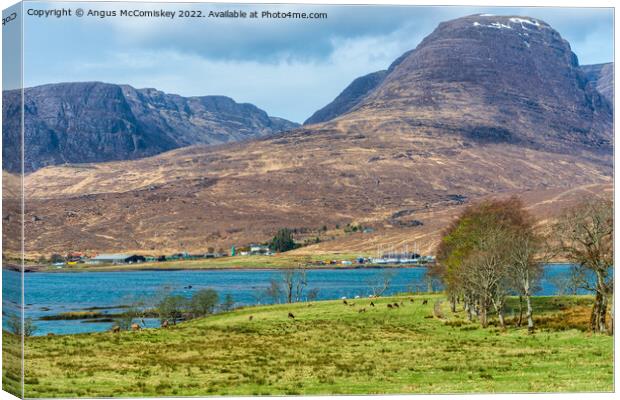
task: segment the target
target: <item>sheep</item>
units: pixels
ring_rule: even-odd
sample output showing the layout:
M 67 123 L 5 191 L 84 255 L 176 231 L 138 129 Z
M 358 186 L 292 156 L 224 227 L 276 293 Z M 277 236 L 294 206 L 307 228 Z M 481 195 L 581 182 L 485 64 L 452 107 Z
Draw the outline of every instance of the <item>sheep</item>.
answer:
M 161 327 L 164 328 L 168 328 L 169 326 L 169 322 L 168 320 L 164 320 L 161 324 Z
M 135 323 L 131 324 L 131 327 L 132 331 L 139 331 L 141 329 L 139 324 Z

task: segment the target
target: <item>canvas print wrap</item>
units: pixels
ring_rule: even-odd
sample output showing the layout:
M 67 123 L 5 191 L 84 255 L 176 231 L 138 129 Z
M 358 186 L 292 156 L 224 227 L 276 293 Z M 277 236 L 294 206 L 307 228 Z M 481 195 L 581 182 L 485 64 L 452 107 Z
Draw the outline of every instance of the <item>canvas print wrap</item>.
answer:
M 62 398 L 263 395 L 432 394 L 614 391 L 613 226 L 614 33 L 612 8 L 504 7 L 106 2 L 32 2 L 19 3 L 3 11 L 2 196 L 3 390 L 23 398 Z

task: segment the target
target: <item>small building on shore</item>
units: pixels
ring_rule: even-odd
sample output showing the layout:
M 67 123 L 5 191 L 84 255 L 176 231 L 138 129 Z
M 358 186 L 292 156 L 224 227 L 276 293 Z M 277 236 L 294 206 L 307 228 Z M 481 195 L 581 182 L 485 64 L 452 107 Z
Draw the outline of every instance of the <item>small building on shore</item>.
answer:
M 122 254 L 100 254 L 92 258 L 87 261 L 88 264 L 128 264 L 144 262 L 147 261 L 145 257 L 140 255 Z

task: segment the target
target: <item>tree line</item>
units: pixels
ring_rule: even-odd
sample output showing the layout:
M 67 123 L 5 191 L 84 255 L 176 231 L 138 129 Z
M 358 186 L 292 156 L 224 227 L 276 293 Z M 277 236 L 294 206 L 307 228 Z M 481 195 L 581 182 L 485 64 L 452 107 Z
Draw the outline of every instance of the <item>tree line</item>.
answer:
M 441 279 L 450 301 L 452 311 L 456 311 L 457 303 L 461 303 L 469 321 L 477 319 L 484 328 L 488 325 L 490 312 L 495 311 L 501 327 L 506 328 L 505 309 L 507 298 L 512 295 L 518 296 L 520 304 L 520 315 L 517 325 L 521 325 L 524 307 L 529 332 L 534 329 L 534 312 L 531 299 L 533 293 L 540 284 L 544 264 L 555 258 L 565 259 L 573 264 L 573 274 L 577 287 L 593 292 L 595 299 L 591 315 L 590 327 L 593 332 L 613 332 L 613 319 L 607 324 L 607 309 L 613 295 L 613 202 L 598 197 L 585 200 L 564 212 L 558 220 L 546 232 L 540 227 L 519 198 L 512 197 L 504 200 L 488 200 L 468 207 L 445 231 L 437 250 L 437 265 L 429 272 Z

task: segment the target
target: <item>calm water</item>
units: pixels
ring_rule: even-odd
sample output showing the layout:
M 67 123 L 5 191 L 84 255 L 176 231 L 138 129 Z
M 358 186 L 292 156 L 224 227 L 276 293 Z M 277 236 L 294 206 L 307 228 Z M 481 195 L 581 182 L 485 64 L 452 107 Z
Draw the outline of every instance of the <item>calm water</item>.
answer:
M 108 322 L 88 323 L 80 320 L 64 321 L 41 321 L 40 317 L 64 312 L 85 310 L 90 307 L 111 307 L 100 312 L 111 313 L 123 311 L 116 307 L 138 301 L 153 302 L 159 293 L 165 291 L 190 297 L 193 292 L 202 288 L 212 288 L 218 291 L 221 301 L 227 293 L 234 297 L 235 305 L 264 304 L 274 302 L 263 294 L 272 279 L 280 280 L 281 272 L 274 270 L 212 270 L 208 271 L 150 271 L 59 273 L 25 273 L 25 291 L 26 317 L 32 317 L 37 328 L 35 335 L 79 333 L 108 330 L 114 324 Z M 307 271 L 307 290 L 318 288 L 318 299 L 338 299 L 342 297 L 353 298 L 357 296 L 366 297 L 372 293 L 369 282 L 386 272 L 381 269 L 323 269 Z M 428 286 L 425 280 L 426 268 L 395 268 L 390 270 L 393 275 L 391 286 L 384 294 L 421 291 L 426 291 Z M 19 301 L 20 275 L 16 272 L 3 269 L 3 314 L 11 311 Z M 570 274 L 570 265 L 557 264 L 546 268 L 538 295 L 548 295 L 557 294 L 553 276 Z M 148 326 L 158 326 L 158 321 L 151 319 L 145 321 Z M 3 326 L 6 330 L 7 318 L 3 318 Z M 440 289 L 440 285 L 435 282 L 435 290 Z

